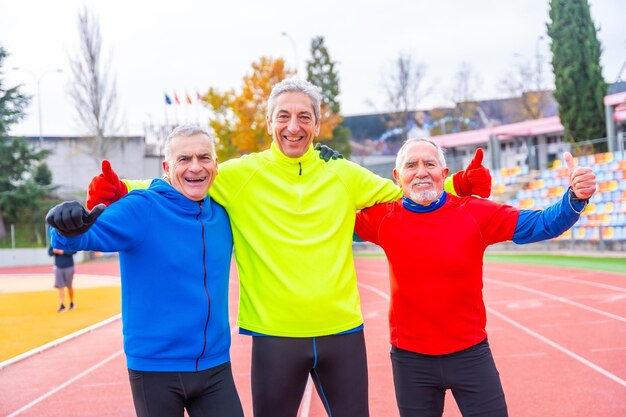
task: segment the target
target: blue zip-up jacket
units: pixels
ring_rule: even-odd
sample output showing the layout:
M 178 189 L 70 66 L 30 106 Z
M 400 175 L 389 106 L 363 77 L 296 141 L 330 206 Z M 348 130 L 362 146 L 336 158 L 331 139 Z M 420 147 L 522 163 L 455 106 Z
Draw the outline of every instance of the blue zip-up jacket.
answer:
M 128 368 L 141 371 L 180 372 L 201 371 L 229 361 L 230 331 L 228 316 L 228 291 L 232 246 L 232 234 L 228 217 L 224 209 L 208 197 L 198 202 L 189 200 L 162 179 L 154 179 L 148 189 L 133 191 L 124 198 L 108 207 L 86 233 L 76 237 L 64 237 L 52 231 L 52 246 L 63 249 L 119 252 L 121 269 L 122 311 L 124 346 Z

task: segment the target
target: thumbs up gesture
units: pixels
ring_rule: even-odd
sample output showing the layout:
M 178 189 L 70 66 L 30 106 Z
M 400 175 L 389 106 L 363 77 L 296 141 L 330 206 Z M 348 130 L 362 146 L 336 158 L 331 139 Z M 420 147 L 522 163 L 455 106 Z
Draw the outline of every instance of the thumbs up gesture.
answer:
M 577 198 L 584 200 L 588 199 L 596 192 L 596 176 L 590 168 L 586 167 L 579 167 L 574 160 L 573 156 L 568 152 L 564 152 L 563 157 L 569 172 L 570 185 Z
M 106 208 L 104 204 L 96 205 L 91 211 L 87 210 L 77 201 L 66 201 L 50 209 L 46 217 L 46 222 L 57 230 L 61 235 L 70 237 L 79 235 L 85 233 L 91 227 Z
M 128 193 L 128 190 L 126 186 L 120 179 L 116 172 L 112 168 L 110 162 L 107 160 L 103 160 L 101 165 L 102 169 L 102 173 L 93 177 L 88 187 L 86 207 L 91 210 L 96 206 L 101 203 L 107 206 L 118 200 Z

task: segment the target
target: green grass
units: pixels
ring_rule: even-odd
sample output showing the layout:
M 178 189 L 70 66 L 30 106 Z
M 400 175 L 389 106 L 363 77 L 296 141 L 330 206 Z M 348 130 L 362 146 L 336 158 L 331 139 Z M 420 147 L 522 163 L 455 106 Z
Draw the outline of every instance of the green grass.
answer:
M 484 258 L 485 262 L 510 263 L 558 266 L 585 269 L 614 272 L 626 274 L 626 258 L 608 257 L 569 256 L 559 255 L 522 254 L 486 254 Z
M 610 257 L 569 256 L 559 255 L 518 254 L 486 254 L 484 258 L 485 262 L 508 263 L 544 265 L 558 266 L 575 268 L 622 273 L 626 274 L 626 258 Z M 380 252 L 372 252 L 362 253 L 356 252 L 355 257 L 385 257 L 384 253 Z

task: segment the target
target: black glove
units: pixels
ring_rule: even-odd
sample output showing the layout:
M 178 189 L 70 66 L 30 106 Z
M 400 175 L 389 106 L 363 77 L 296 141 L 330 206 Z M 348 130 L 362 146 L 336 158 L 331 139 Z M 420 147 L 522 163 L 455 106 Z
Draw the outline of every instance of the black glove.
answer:
M 66 201 L 52 208 L 46 216 L 46 222 L 57 230 L 61 235 L 69 237 L 76 236 L 84 233 L 94 224 L 96 220 L 102 213 L 106 207 L 104 204 L 98 204 L 90 211 L 86 210 L 78 201 Z
M 337 151 L 331 148 L 326 145 L 322 145 L 319 143 L 317 143 L 314 149 L 320 151 L 320 159 L 322 159 L 326 162 L 328 162 L 331 158 L 334 159 L 343 159 L 343 155 Z

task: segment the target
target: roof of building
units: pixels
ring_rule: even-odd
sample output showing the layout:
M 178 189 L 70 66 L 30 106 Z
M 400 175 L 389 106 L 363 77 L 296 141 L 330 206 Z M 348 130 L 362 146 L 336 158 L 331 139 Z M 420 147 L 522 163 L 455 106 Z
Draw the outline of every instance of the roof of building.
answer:
M 452 147 L 481 144 L 488 142 L 490 137 L 493 136 L 500 140 L 504 140 L 519 137 L 524 137 L 542 135 L 559 134 L 563 132 L 564 128 L 558 116 L 551 117 L 514 123 L 469 131 L 436 136 L 431 137 L 435 140 L 442 146 L 447 148 Z

